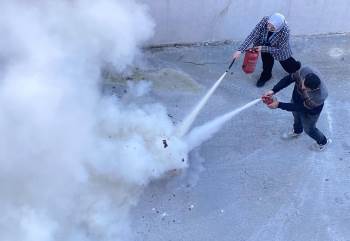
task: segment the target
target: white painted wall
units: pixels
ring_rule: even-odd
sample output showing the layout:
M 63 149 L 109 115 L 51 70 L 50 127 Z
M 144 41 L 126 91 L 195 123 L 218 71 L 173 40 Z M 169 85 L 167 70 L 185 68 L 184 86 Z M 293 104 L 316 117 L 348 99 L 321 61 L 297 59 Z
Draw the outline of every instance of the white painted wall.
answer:
M 148 5 L 150 9 L 150 13 L 153 17 L 156 23 L 156 32 L 152 42 L 153 44 L 176 43 L 206 41 L 224 40 L 228 39 L 239 40 L 243 39 L 263 16 L 272 14 L 274 12 L 282 12 L 286 17 L 293 35 L 341 32 L 350 32 L 350 25 L 348 21 L 350 13 L 350 0 L 140 0 Z

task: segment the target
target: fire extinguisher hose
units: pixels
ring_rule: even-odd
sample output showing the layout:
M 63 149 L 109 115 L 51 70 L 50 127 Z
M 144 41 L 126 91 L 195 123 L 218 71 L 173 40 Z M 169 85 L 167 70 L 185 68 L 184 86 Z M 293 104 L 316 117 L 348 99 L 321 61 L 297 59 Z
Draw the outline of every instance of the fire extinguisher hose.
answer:
M 230 70 L 234 63 L 236 59 L 234 58 L 229 66 L 229 68 L 225 71 L 228 72 Z

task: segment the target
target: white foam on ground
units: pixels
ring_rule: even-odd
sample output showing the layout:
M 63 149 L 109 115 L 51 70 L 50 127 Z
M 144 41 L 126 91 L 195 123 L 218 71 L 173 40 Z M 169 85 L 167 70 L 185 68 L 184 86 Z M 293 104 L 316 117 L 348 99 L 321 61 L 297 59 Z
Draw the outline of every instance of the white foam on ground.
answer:
M 325 105 L 324 103 L 325 108 L 326 116 L 328 124 L 329 130 L 331 135 L 333 135 L 334 131 L 333 129 L 333 125 L 334 121 L 333 122 L 332 112 L 330 107 L 327 100 L 326 102 L 325 100 Z
M 328 55 L 333 58 L 339 58 L 343 56 L 345 52 L 343 49 L 339 48 L 332 48 L 328 51 Z

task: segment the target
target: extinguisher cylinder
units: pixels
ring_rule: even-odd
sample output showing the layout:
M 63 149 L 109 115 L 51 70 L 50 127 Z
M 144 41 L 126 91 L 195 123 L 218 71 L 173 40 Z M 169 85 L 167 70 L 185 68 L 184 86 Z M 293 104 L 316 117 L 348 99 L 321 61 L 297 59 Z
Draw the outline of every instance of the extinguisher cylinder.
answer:
M 254 72 L 256 67 L 257 62 L 259 57 L 259 52 L 257 49 L 253 48 L 250 49 L 246 51 L 242 67 L 243 71 L 247 74 L 250 74 Z

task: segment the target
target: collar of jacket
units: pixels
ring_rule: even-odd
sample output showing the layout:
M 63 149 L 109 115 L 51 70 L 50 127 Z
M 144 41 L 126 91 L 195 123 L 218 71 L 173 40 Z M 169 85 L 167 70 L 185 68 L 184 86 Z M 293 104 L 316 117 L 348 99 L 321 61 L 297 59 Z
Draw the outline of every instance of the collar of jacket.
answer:
M 266 32 L 265 30 L 263 38 L 265 42 L 270 43 L 270 45 L 276 44 L 274 43 L 277 42 L 280 37 L 286 30 L 286 25 L 283 26 L 279 31 L 273 32 L 273 34 L 269 37 L 271 38 L 268 38 L 268 34 L 269 32 L 267 28 L 267 23 L 266 26 Z

